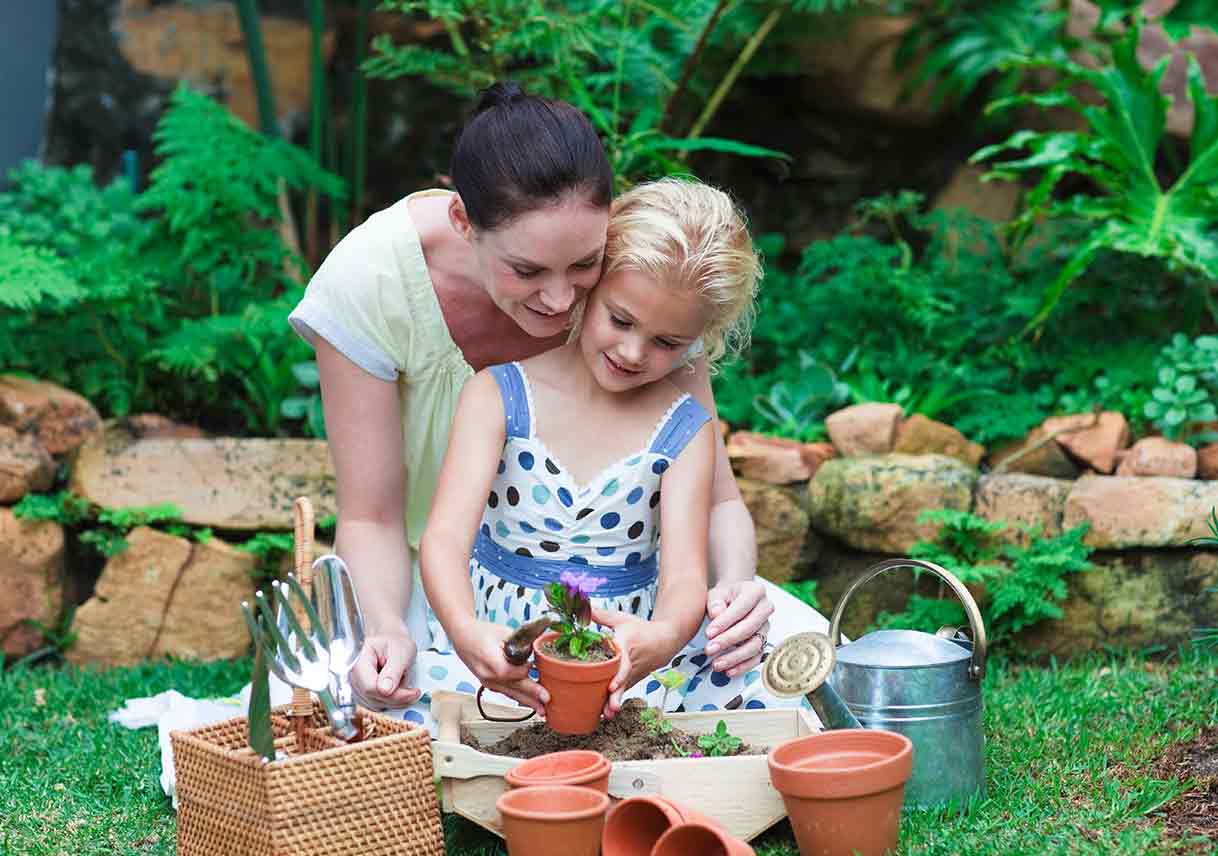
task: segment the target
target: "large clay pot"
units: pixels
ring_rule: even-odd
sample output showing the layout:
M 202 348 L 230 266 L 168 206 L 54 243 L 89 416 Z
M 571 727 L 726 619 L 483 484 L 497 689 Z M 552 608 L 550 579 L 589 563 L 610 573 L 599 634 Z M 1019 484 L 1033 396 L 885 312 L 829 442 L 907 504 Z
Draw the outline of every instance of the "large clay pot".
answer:
M 567 856 L 598 856 L 608 802 L 607 795 L 586 787 L 574 785 L 546 785 L 507 790 L 498 798 L 496 806 L 500 813 L 509 856 L 535 856 L 546 853 L 561 853 Z
M 755 852 L 750 845 L 730 835 L 717 825 L 698 823 L 684 823 L 671 828 L 662 835 L 651 850 L 650 856 L 737 856 L 754 856 Z
M 601 753 L 589 750 L 568 750 L 548 754 L 524 761 L 508 772 L 505 777 L 509 787 L 516 788 L 540 785 L 581 785 L 607 794 L 611 764 Z
M 608 685 L 619 668 L 621 655 L 610 639 L 605 643 L 613 649 L 615 655 L 609 660 L 594 662 L 562 659 L 543 652 L 542 647 L 559 635 L 554 632 L 547 632 L 534 641 L 533 648 L 540 682 L 550 694 L 550 700 L 546 705 L 546 722 L 553 731 L 565 734 L 584 734 L 592 732 L 598 727 L 602 711 L 608 699 Z
M 802 856 L 880 856 L 896 848 L 905 784 L 912 770 L 913 745 L 906 736 L 872 728 L 827 731 L 786 741 L 771 749 L 768 758 L 771 782 L 782 795 Z

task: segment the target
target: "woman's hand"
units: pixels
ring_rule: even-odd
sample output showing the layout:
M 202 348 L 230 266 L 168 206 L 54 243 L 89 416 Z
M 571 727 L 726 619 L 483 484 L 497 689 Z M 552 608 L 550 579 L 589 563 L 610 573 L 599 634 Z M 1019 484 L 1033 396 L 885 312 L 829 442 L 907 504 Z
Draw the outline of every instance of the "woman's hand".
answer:
M 707 597 L 707 615 L 711 620 L 706 631 L 708 642 L 706 653 L 713 658 L 712 667 L 715 671 L 726 672 L 729 677 L 735 677 L 759 665 L 769 626 L 769 618 L 775 609 L 766 596 L 764 586 L 755 579 L 719 584 L 709 590 Z
M 592 609 L 592 617 L 595 622 L 613 629 L 613 640 L 622 654 L 621 664 L 617 673 L 609 684 L 610 695 L 603 712 L 606 719 L 612 719 L 622 707 L 622 693 L 652 672 L 665 666 L 680 647 L 681 643 L 672 627 L 665 622 L 649 620 L 615 610 Z
M 379 634 L 366 637 L 364 646 L 350 673 L 351 681 L 358 700 L 371 709 L 400 708 L 414 703 L 421 696 L 421 689 L 406 686 L 405 678 L 417 655 L 417 646 L 408 633 L 395 634 Z
M 536 681 L 529 678 L 529 668 L 527 664 L 519 666 L 513 665 L 507 660 L 503 652 L 503 644 L 513 632 L 510 628 L 489 622 L 472 620 L 450 636 L 457 654 L 486 688 L 503 694 L 544 716 L 546 704 L 549 700 L 548 692 Z

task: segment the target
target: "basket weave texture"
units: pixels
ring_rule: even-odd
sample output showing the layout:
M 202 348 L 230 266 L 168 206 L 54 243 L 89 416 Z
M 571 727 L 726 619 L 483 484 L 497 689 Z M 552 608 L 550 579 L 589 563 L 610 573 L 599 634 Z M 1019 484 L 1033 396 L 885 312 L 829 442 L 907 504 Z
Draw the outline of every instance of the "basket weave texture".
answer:
M 171 735 L 179 794 L 178 853 L 182 856 L 348 856 L 371 854 L 402 856 L 443 856 L 444 847 L 428 732 L 420 728 L 361 708 L 366 739 L 349 745 L 329 735 L 321 709 L 316 707 L 302 747 L 297 746 L 288 706 L 276 709 L 271 722 L 277 748 L 287 751 L 288 758 L 266 763 L 248 748 L 245 716 Z

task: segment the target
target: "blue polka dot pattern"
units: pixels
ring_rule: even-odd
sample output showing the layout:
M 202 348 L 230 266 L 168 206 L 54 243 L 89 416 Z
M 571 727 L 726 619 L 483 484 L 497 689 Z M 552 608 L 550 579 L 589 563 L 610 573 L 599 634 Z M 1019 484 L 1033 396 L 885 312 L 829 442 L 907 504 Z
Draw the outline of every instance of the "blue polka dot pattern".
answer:
M 601 495 L 608 497 L 614 495 L 618 490 L 620 486 L 620 482 L 618 478 L 613 478 L 602 488 Z
M 490 526 L 486 523 L 482 523 L 481 530 L 483 534 L 489 537 L 491 533 Z
M 627 495 L 627 502 L 630 504 L 635 504 L 641 499 L 645 491 L 642 487 L 636 487 Z
M 753 699 L 746 703 L 746 709 L 765 709 L 766 707 L 765 703 L 759 699 Z
M 530 452 L 524 451 L 519 454 L 518 461 L 523 470 L 527 471 L 532 470 L 535 462 L 534 457 Z
M 429 677 L 437 681 L 442 680 L 447 675 L 448 671 L 445 667 L 438 665 L 433 665 L 428 671 Z
M 550 491 L 545 487 L 541 485 L 535 485 L 532 489 L 532 496 L 535 502 L 539 505 L 543 505 L 550 499 Z
M 654 691 L 660 688 L 661 684 L 656 680 L 649 680 L 644 691 L 649 694 Z
M 615 512 L 610 512 L 601 516 L 600 523 L 603 529 L 612 529 L 620 523 L 620 515 Z
M 613 555 L 616 551 L 616 547 L 610 546 L 597 546 L 597 551 L 598 555 L 603 556 L 608 556 Z
M 570 508 L 573 504 L 573 498 L 570 492 L 564 487 L 560 487 L 556 492 L 559 500 L 564 506 Z
M 572 555 L 568 560 L 570 563 L 580 565 L 589 565 L 587 558 L 579 555 Z
M 583 544 L 587 543 L 591 540 L 590 536 L 586 535 L 577 535 L 570 538 L 571 542 L 575 544 Z
M 710 703 L 702 704 L 701 711 L 711 711 L 716 710 L 719 708 L 715 705 Z
M 406 711 L 404 715 L 404 721 L 415 723 L 420 725 L 424 724 L 424 718 L 421 712 L 412 709 Z
M 497 470 L 497 474 L 501 475 L 505 472 L 506 468 L 506 463 L 504 460 L 500 460 L 498 466 Z
M 501 537 L 507 537 L 510 533 L 510 531 L 504 522 L 501 520 L 496 522 L 496 533 Z
M 731 681 L 730 677 L 724 672 L 713 671 L 710 676 L 711 683 L 717 687 L 724 687 Z
M 464 693 L 472 694 L 476 693 L 476 687 L 467 681 L 459 681 L 456 686 L 456 691 Z
M 669 462 L 663 458 L 654 462 L 652 466 L 652 470 L 656 475 L 661 475 L 666 471 L 669 466 Z
M 556 532 L 562 531 L 563 527 L 563 524 L 553 518 L 547 517 L 544 521 L 544 525 L 548 530 Z
M 521 520 L 519 525 L 523 533 L 527 534 L 531 534 L 537 531 L 533 525 L 526 521 Z
M 639 564 L 642 558 L 641 554 L 637 552 L 628 553 L 624 563 L 627 566 L 633 566 Z

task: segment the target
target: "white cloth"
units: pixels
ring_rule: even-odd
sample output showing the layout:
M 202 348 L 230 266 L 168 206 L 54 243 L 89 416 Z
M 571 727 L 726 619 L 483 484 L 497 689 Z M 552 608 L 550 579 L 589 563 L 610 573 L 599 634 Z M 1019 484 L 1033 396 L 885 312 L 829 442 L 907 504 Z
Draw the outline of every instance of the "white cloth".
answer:
M 250 686 L 246 685 L 239 693 L 231 697 L 212 699 L 196 699 L 188 697 L 175 690 L 168 690 L 153 696 L 127 699 L 123 707 L 109 714 L 109 721 L 130 729 L 136 729 L 156 725 L 158 732 L 162 767 L 160 781 L 163 791 L 172 799 L 173 808 L 177 809 L 176 779 L 170 735 L 172 731 L 190 729 L 212 724 L 244 715 L 248 707 Z M 292 688 L 272 675 L 270 679 L 271 705 L 287 704 L 291 701 Z

